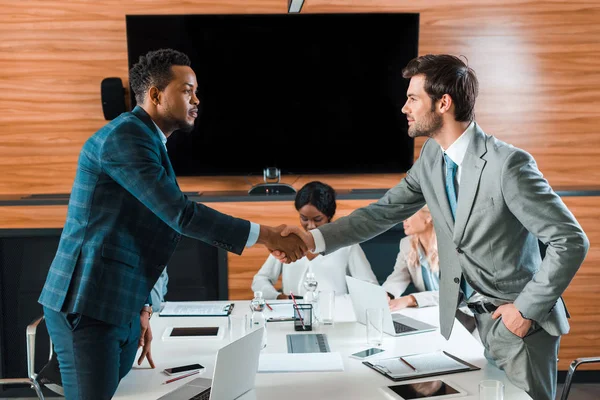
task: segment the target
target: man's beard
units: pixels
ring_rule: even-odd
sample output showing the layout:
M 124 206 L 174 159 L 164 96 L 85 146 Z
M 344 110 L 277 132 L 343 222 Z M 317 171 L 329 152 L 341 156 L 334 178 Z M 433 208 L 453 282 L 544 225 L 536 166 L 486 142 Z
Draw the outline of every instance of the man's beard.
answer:
M 180 131 L 185 133 L 189 133 L 193 131 L 194 127 L 194 123 L 188 123 L 186 119 L 180 120 L 182 119 L 177 119 L 174 117 L 169 113 L 167 116 L 167 124 L 171 129 L 173 132 L 176 131 Z
M 408 135 L 413 138 L 418 137 L 429 137 L 431 138 L 435 136 L 443 126 L 443 120 L 442 116 L 438 114 L 431 110 L 424 118 L 421 122 L 414 122 L 408 129 Z

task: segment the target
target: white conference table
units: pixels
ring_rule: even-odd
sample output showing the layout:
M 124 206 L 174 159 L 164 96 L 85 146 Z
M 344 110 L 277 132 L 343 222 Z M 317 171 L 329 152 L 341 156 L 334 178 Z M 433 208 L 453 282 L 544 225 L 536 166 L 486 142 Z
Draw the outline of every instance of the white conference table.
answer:
M 156 368 L 151 370 L 146 360 L 140 367 L 136 363 L 131 371 L 121 382 L 114 399 L 155 399 L 198 377 L 211 378 L 217 350 L 230 342 L 228 317 L 162 317 L 155 315 L 151 321 L 154 336 L 152 353 Z M 344 372 L 312 372 L 258 373 L 254 390 L 242 396 L 243 400 L 294 400 L 319 399 L 341 400 L 356 399 L 391 399 L 379 388 L 401 383 L 391 380 L 362 364 L 361 360 L 350 358 L 350 354 L 367 348 L 365 326 L 356 322 L 349 297 L 345 295 L 336 298 L 335 321 L 333 326 L 317 325 L 313 333 L 326 333 L 331 351 L 341 353 L 344 365 Z M 461 399 L 474 400 L 479 398 L 478 385 L 480 381 L 490 379 L 503 381 L 505 385 L 505 399 L 516 400 L 531 400 L 528 395 L 508 381 L 504 372 L 487 362 L 483 355 L 483 346 L 456 320 L 450 340 L 446 341 L 438 331 L 395 337 L 384 334 L 382 347 L 386 351 L 368 360 L 439 350 L 444 350 L 482 369 L 481 370 L 444 375 L 439 377 L 415 379 L 409 383 L 440 378 L 465 390 L 469 394 Z M 268 322 L 267 327 L 267 347 L 261 351 L 268 353 L 287 353 L 286 334 L 295 333 L 292 322 Z M 166 334 L 174 327 L 189 327 L 195 326 L 220 326 L 218 337 L 180 338 L 171 338 Z M 161 384 L 170 377 L 161 372 L 167 367 L 198 363 L 206 367 L 201 373 L 166 385 Z M 405 309 L 403 313 L 439 327 L 437 306 L 418 309 Z M 235 305 L 232 315 L 250 314 L 249 301 L 234 301 Z

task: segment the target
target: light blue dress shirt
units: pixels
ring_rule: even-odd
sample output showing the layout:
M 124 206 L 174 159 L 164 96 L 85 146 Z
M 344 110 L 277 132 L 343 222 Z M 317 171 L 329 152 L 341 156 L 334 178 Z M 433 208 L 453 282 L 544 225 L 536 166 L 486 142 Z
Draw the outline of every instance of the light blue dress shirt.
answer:
M 439 271 L 434 273 L 430 268 L 429 263 L 427 259 L 424 255 L 422 250 L 419 245 L 418 251 L 419 253 L 419 263 L 420 261 L 422 275 L 426 291 L 439 291 Z

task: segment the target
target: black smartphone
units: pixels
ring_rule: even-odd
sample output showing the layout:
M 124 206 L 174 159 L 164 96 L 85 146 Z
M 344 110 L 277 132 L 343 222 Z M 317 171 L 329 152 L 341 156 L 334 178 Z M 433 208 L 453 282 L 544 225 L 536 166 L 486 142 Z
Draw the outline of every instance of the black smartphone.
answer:
M 200 370 L 204 368 L 202 365 L 195 363 L 197 364 L 193 364 L 182 366 L 181 366 L 170 368 L 165 369 L 164 372 L 168 375 L 172 375 L 190 371 Z
M 171 337 L 176 337 L 197 336 L 217 336 L 219 327 L 177 327 L 173 328 L 170 334 Z

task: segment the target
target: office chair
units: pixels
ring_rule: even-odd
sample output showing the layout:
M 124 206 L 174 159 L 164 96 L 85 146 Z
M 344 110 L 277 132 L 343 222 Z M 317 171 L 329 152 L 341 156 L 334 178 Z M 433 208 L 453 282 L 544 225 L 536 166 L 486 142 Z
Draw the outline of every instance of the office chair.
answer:
M 600 363 L 600 357 L 587 357 L 583 358 L 578 358 L 572 361 L 562 390 L 561 396 L 561 400 L 567 400 L 568 398 L 573 377 L 577 368 L 582 364 L 595 363 Z
M 29 384 L 36 393 L 39 400 L 46 400 L 42 391 L 42 386 L 46 387 L 55 393 L 64 396 L 64 392 L 62 387 L 62 383 L 60 379 L 60 373 L 58 369 L 58 362 L 54 353 L 52 341 L 50 341 L 50 349 L 49 360 L 39 373 L 35 373 L 35 340 L 38 325 L 44 320 L 44 315 L 37 318 L 27 326 L 26 331 L 27 367 L 28 373 L 28 377 L 24 378 L 0 378 L 0 385 Z

